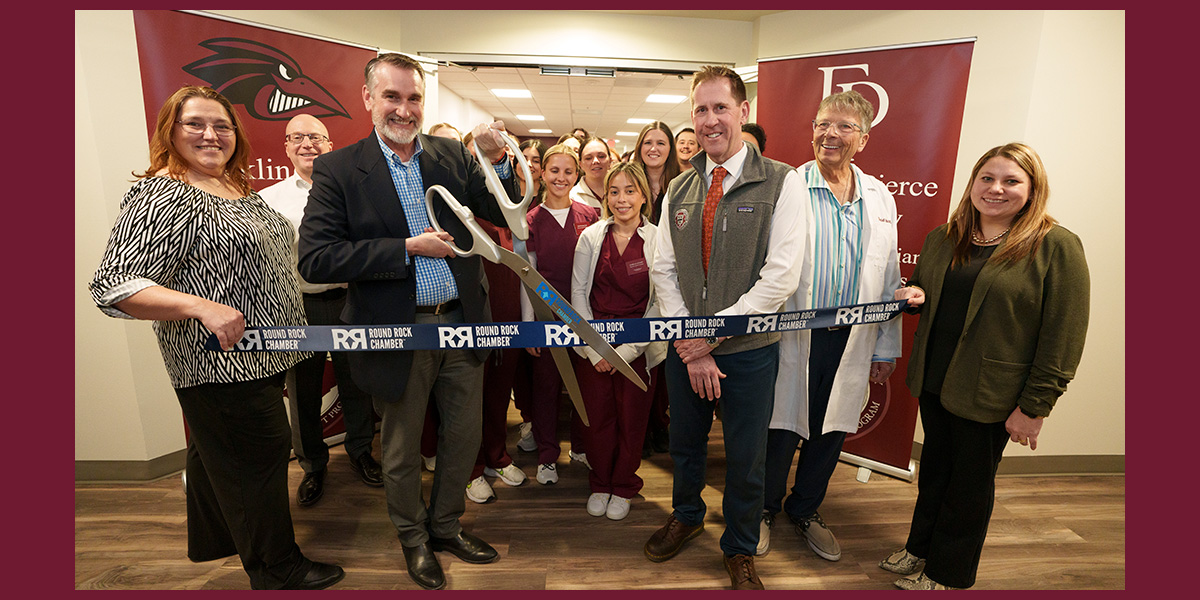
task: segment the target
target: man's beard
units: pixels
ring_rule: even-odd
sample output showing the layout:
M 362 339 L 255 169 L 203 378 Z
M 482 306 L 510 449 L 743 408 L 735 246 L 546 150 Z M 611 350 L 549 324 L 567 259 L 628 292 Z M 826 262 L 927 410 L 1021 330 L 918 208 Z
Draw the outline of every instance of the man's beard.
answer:
M 402 134 L 389 127 L 388 128 L 389 120 L 386 116 L 375 122 L 376 129 L 383 137 L 392 142 L 399 145 L 407 145 L 413 142 L 416 136 L 422 129 L 422 118 L 416 121 L 410 134 Z

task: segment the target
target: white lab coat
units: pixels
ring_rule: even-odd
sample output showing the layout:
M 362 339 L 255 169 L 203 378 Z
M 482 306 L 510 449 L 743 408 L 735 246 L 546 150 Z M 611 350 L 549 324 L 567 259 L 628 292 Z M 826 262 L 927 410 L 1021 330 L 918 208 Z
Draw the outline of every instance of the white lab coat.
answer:
M 593 320 L 590 304 L 590 296 L 594 281 L 594 275 L 600 254 L 600 250 L 608 230 L 615 220 L 610 216 L 591 225 L 581 233 L 576 245 L 573 269 L 571 304 L 585 320 Z M 646 368 L 651 369 L 663 361 L 667 352 L 667 341 L 620 344 L 614 348 L 628 364 L 644 353 L 647 359 Z M 653 265 L 658 228 L 643 217 L 642 225 L 635 231 L 643 241 L 643 252 L 648 266 Z M 650 297 L 643 318 L 660 317 L 660 309 L 651 279 Z M 602 357 L 587 345 L 574 347 L 575 351 L 595 365 Z
M 856 433 L 860 414 L 868 398 L 869 372 L 872 357 L 898 357 L 901 352 L 901 321 L 898 317 L 884 323 L 853 326 L 835 378 L 827 412 L 820 432 L 839 431 Z M 901 286 L 898 257 L 897 214 L 894 199 L 882 182 L 851 165 L 861 183 L 864 213 L 863 262 L 857 303 L 893 300 L 893 291 Z M 783 331 L 780 343 L 779 373 L 776 380 L 774 405 L 770 428 L 794 431 L 806 439 L 810 439 L 808 392 L 808 371 L 811 334 L 809 330 Z M 810 202 L 806 202 L 808 230 L 800 283 L 796 291 L 785 303 L 784 311 L 812 309 L 814 233 L 815 222 Z M 813 160 L 796 169 L 806 181 L 805 168 L 817 168 Z

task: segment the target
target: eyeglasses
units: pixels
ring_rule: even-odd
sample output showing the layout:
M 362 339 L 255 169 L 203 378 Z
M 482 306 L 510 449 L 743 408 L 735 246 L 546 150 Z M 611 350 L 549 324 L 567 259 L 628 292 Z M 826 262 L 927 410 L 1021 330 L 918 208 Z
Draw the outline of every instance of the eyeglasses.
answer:
M 323 134 L 315 133 L 309 134 L 295 133 L 284 136 L 286 140 L 294 144 L 299 145 L 303 144 L 306 138 L 314 144 L 317 144 L 328 141 L 329 138 Z
M 855 131 L 862 131 L 862 128 L 857 124 L 846 122 L 839 122 L 835 123 L 828 121 L 820 121 L 812 120 L 814 132 L 822 133 L 826 132 L 831 127 L 835 127 L 838 132 L 845 135 L 851 134 Z
M 181 125 L 187 133 L 200 135 L 204 133 L 210 125 L 214 131 L 218 136 L 225 137 L 233 135 L 236 127 L 226 123 L 220 123 L 210 124 L 192 121 L 184 122 L 176 120 L 175 122 Z

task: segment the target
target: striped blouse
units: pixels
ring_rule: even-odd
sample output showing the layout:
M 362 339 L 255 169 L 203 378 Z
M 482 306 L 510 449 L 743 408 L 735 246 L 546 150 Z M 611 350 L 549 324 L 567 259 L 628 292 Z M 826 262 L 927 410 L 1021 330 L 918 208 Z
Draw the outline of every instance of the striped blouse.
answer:
M 96 305 L 107 315 L 119 318 L 134 318 L 112 306 L 149 286 L 159 285 L 236 308 L 244 314 L 247 327 L 306 325 L 291 249 L 293 230 L 287 219 L 267 206 L 257 193 L 230 201 L 174 179 L 156 176 L 138 180 L 125 196 L 102 260 L 89 287 Z M 184 388 L 202 384 L 248 381 L 280 373 L 311 354 L 306 352 L 215 352 L 202 348 L 210 333 L 198 319 L 153 322 L 153 326 L 173 388 Z
M 813 264 L 812 308 L 823 308 L 854 304 L 858 302 L 863 251 L 863 206 L 861 178 L 858 169 L 852 166 L 852 175 L 855 179 L 854 196 L 847 204 L 841 205 L 820 172 L 814 160 L 802 166 L 810 196 L 813 224 L 811 230 L 815 232 Z

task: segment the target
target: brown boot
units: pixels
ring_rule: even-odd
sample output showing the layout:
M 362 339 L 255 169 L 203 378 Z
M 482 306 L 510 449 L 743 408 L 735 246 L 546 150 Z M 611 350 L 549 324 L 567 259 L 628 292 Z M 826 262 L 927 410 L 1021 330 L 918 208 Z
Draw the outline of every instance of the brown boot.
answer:
M 730 576 L 733 590 L 761 590 L 765 589 L 755 570 L 753 556 L 745 555 L 724 556 L 724 562 L 726 569 Z
M 648 559 L 654 562 L 663 562 L 675 556 L 681 549 L 686 542 L 699 535 L 704 527 L 703 522 L 693 526 L 684 525 L 672 514 L 665 525 L 654 533 L 643 548 Z

